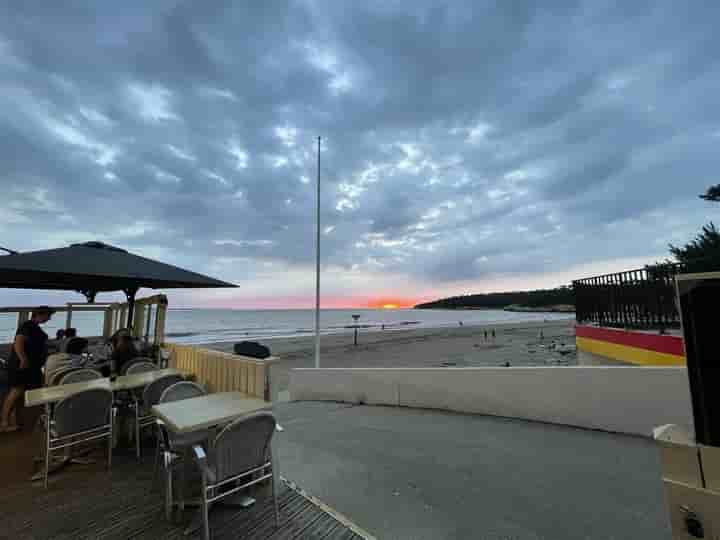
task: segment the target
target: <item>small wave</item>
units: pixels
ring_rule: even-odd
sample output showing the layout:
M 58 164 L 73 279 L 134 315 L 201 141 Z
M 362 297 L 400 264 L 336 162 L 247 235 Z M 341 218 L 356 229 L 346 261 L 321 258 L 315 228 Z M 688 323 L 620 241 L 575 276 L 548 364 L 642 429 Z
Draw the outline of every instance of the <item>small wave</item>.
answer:
M 168 337 L 187 337 L 200 334 L 197 332 L 167 332 L 165 335 Z

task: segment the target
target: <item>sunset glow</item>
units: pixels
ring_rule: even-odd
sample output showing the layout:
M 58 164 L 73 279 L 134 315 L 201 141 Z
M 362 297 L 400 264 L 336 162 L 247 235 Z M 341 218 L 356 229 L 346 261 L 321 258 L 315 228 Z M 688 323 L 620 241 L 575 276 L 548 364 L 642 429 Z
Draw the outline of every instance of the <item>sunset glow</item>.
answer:
M 366 307 L 374 309 L 390 309 L 411 308 L 418 303 L 417 299 L 412 298 L 383 297 L 379 298 L 370 298 L 367 300 Z

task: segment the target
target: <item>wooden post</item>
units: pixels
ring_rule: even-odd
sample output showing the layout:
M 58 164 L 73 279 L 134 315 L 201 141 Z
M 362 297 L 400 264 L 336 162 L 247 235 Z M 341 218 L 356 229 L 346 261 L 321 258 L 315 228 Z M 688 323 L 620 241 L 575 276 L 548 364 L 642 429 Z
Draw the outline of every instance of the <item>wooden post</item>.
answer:
M 144 337 L 145 341 L 149 341 L 150 328 L 152 316 L 152 305 L 151 303 L 143 307 L 147 309 L 147 313 L 145 315 L 145 333 Z
M 18 316 L 17 325 L 18 328 L 25 322 L 30 319 L 30 312 L 27 310 L 23 310 L 18 312 Z
M 156 332 L 155 336 L 156 344 L 161 345 L 164 343 L 165 337 L 165 326 L 167 307 L 167 300 L 158 303 L 157 307 L 156 320 Z
M 141 338 L 143 330 L 145 325 L 144 321 L 145 317 L 145 304 L 142 302 L 135 302 L 135 306 L 133 314 L 132 333 L 135 338 Z
M 103 338 L 108 339 L 112 335 L 113 331 L 113 311 L 112 306 L 108 306 L 104 312 L 103 327 Z

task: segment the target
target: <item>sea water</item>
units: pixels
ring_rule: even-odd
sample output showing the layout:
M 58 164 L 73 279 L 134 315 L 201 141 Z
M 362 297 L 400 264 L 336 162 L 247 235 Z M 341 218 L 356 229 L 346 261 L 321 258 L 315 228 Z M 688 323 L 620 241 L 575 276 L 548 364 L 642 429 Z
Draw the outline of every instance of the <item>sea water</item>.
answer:
M 166 322 L 166 340 L 183 344 L 197 344 L 283 338 L 314 335 L 315 330 L 315 312 L 311 309 L 236 310 L 232 309 L 177 309 L 169 308 Z M 358 324 L 366 331 L 381 330 L 390 331 L 417 328 L 457 327 L 461 325 L 488 325 L 493 323 L 552 320 L 573 318 L 574 314 L 509 312 L 501 310 L 434 310 L 398 309 L 321 309 L 320 326 L 322 335 L 353 332 L 353 325 Z M 75 312 L 72 316 L 72 326 L 76 328 L 79 336 L 96 336 L 102 333 L 102 312 Z M 6 343 L 12 340 L 16 327 L 16 314 L 0 314 L 0 343 Z M 57 329 L 65 327 L 65 313 L 58 313 L 43 328 L 53 338 Z M 356 323 L 352 315 L 359 315 Z

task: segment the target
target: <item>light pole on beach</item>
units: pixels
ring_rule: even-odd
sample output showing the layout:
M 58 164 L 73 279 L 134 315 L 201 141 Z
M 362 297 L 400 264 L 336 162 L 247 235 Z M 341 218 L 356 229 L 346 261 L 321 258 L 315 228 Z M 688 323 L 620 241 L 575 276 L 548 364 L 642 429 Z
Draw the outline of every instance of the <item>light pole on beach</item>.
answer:
M 316 297 L 315 320 L 315 368 L 320 368 L 320 241 L 321 237 L 320 228 L 320 160 L 321 138 L 319 135 L 317 141 L 317 197 L 316 220 Z

